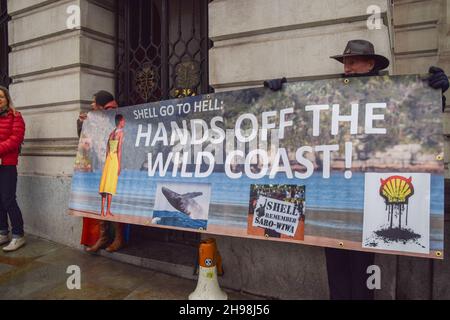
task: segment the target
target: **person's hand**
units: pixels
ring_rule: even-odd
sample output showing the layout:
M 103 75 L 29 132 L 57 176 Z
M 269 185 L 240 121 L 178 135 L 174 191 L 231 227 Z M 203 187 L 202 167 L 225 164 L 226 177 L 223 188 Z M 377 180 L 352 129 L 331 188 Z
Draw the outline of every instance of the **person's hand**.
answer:
M 283 84 L 287 82 L 287 79 L 284 77 L 280 79 L 273 79 L 264 81 L 264 87 L 267 87 L 273 91 L 277 91 L 281 90 Z
M 443 93 L 447 91 L 449 88 L 449 81 L 447 76 L 442 69 L 438 67 L 433 66 L 429 68 L 430 77 L 428 78 L 428 82 L 429 86 L 435 89 L 442 89 Z
M 79 116 L 79 120 L 82 121 L 86 120 L 87 116 L 87 113 L 85 112 L 81 112 Z

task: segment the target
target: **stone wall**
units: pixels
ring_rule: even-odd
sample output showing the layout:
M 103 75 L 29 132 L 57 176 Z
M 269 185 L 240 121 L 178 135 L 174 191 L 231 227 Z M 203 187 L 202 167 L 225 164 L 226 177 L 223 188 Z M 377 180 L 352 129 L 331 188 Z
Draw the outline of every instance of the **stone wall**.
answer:
M 388 0 L 362 0 L 358 1 L 348 0 L 321 0 L 317 1 L 297 0 L 214 0 L 209 7 L 210 22 L 209 35 L 214 44 L 210 52 L 210 84 L 218 91 L 235 89 L 240 87 L 261 85 L 264 80 L 284 76 L 291 80 L 322 78 L 333 76 L 343 72 L 342 65 L 328 57 L 342 53 L 348 40 L 361 38 L 371 40 L 375 45 L 379 53 L 391 58 L 390 36 L 388 30 Z M 369 5 L 379 5 L 384 22 L 379 30 L 368 30 L 366 22 L 368 16 L 366 12 Z
M 20 174 L 18 192 L 19 201 L 23 210 L 26 231 L 56 241 L 78 247 L 81 231 L 81 219 L 67 216 L 68 198 L 75 154 L 78 142 L 76 127 L 76 121 L 80 111 L 89 109 L 93 94 L 102 88 L 114 92 L 114 18 L 113 1 L 63 0 L 56 1 L 42 0 L 8 0 L 8 11 L 11 17 L 9 24 L 9 43 L 12 50 L 10 54 L 10 75 L 13 81 L 10 88 L 15 106 L 24 116 L 27 129 L 19 170 Z M 73 5 L 79 6 L 81 14 L 81 25 L 73 29 L 68 28 L 67 21 L 70 16 L 66 9 Z

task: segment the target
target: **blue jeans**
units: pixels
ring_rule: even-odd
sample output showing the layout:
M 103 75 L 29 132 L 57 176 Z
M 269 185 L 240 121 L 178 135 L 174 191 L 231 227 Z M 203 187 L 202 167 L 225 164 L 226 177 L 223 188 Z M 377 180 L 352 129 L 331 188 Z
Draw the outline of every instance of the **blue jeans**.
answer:
M 13 238 L 23 237 L 24 234 L 22 214 L 16 200 L 17 176 L 17 166 L 0 166 L 0 234 L 5 235 L 9 234 L 8 215 L 12 225 L 12 234 Z

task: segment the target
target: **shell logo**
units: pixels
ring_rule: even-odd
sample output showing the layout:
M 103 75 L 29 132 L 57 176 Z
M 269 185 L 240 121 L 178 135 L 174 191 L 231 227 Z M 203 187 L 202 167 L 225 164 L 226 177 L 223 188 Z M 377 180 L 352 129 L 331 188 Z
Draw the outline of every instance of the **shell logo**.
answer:
M 381 178 L 380 195 L 385 199 L 386 205 L 397 204 L 407 204 L 409 199 L 414 193 L 414 188 L 412 184 L 412 177 L 407 178 L 400 176 L 392 176 L 384 180 Z
M 398 218 L 398 229 L 401 230 L 402 228 L 402 215 L 406 213 L 406 220 L 405 222 L 408 226 L 408 203 L 409 199 L 414 193 L 414 188 L 412 182 L 412 177 L 408 178 L 401 176 L 392 176 L 384 180 L 380 178 L 381 185 L 379 191 L 380 196 L 384 198 L 386 206 L 386 210 L 388 214 L 388 222 L 390 222 L 390 229 L 394 228 L 393 222 L 394 216 Z

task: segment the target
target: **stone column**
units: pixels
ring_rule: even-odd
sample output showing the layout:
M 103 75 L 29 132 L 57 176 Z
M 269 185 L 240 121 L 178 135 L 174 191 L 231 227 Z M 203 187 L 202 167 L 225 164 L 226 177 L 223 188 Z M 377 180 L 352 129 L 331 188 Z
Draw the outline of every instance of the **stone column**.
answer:
M 102 88 L 113 92 L 114 84 L 113 72 L 114 68 L 114 24 L 113 1 L 63 0 L 56 1 L 32 0 L 8 0 L 8 9 L 11 19 L 9 26 L 9 43 L 12 49 L 10 56 L 10 75 L 13 81 L 10 87 L 15 106 L 24 116 L 26 123 L 26 136 L 19 167 L 20 175 L 18 190 L 19 202 L 23 212 L 26 232 L 69 245 L 78 245 L 81 233 L 81 219 L 67 215 L 71 178 L 78 141 L 76 123 L 80 110 L 88 110 L 94 92 Z M 81 23 L 73 29 L 71 24 L 76 8 L 79 8 Z

